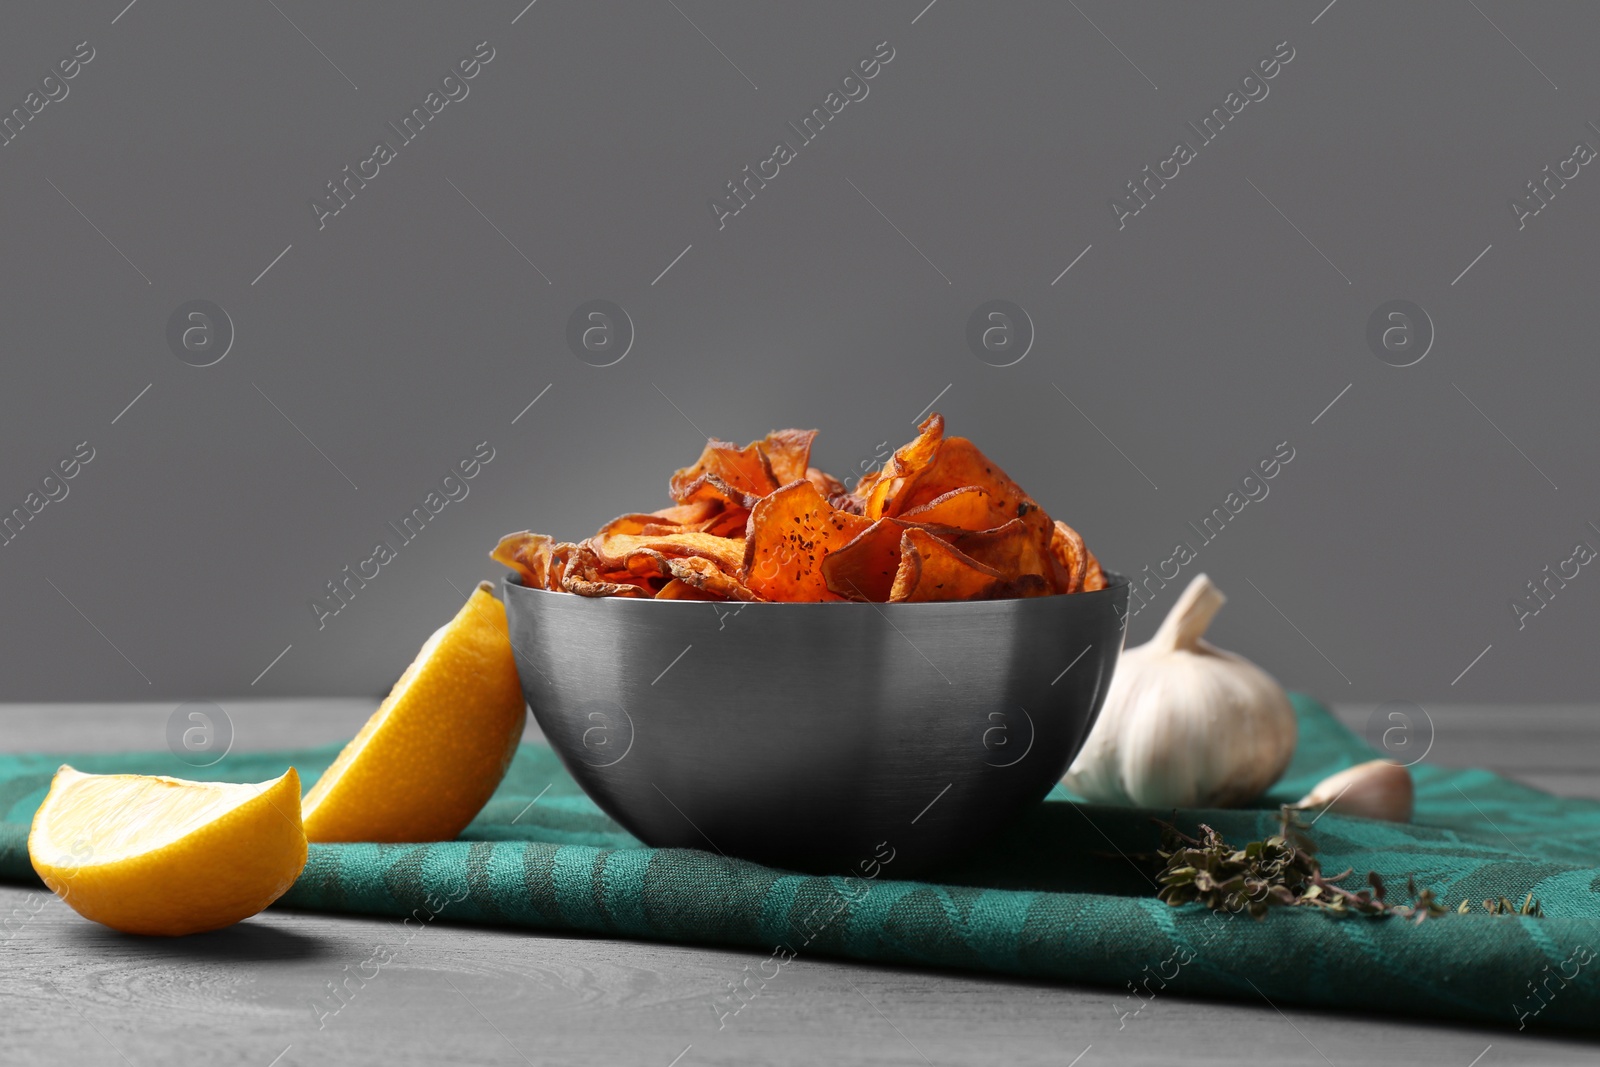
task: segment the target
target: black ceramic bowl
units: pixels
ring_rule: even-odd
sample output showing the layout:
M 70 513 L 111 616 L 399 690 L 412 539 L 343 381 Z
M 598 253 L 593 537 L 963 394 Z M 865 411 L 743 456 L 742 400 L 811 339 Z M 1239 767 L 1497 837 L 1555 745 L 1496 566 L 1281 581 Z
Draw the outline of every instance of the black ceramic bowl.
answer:
M 1097 715 L 1122 647 L 1129 581 L 1111 574 L 1106 590 L 1025 599 L 909 604 L 824 603 L 722 603 L 586 597 L 504 583 L 504 597 L 524 693 L 540 727 L 577 782 L 616 821 L 651 846 L 699 848 L 783 868 L 820 873 L 873 873 L 891 849 L 893 877 L 924 871 L 967 850 L 1044 797 L 1068 767 Z

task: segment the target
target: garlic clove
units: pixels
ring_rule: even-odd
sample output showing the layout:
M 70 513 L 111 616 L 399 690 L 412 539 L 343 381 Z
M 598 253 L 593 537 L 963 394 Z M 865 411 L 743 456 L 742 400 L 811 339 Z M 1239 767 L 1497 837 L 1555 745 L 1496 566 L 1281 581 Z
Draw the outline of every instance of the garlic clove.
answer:
M 1331 810 L 1343 814 L 1396 822 L 1410 822 L 1414 804 L 1414 785 L 1408 768 L 1385 759 L 1376 759 L 1341 771 L 1323 780 L 1293 807 L 1301 809 Z

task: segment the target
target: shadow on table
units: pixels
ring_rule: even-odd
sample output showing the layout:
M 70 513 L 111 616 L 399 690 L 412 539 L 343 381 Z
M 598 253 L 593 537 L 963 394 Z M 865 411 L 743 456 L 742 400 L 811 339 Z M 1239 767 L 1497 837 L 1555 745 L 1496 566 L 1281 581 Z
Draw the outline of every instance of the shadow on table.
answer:
M 155 937 L 121 933 L 92 923 L 71 924 L 63 936 L 76 947 L 89 951 L 193 962 L 262 963 L 314 960 L 337 955 L 336 940 L 296 932 L 258 919 L 245 921 L 221 930 L 181 937 Z

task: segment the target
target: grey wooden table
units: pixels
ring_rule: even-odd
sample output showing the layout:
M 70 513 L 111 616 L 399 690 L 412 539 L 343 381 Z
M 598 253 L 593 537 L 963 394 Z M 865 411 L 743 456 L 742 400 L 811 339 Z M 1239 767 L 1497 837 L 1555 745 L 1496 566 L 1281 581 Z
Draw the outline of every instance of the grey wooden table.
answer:
M 400 938 L 391 921 L 272 910 L 227 931 L 178 940 L 132 939 L 85 922 L 46 892 L 0 886 L 0 918 L 11 915 L 13 936 L 0 940 L 0 1062 L 88 1064 L 196 1063 L 286 1067 L 315 1063 L 587 1064 L 687 1067 L 704 1064 L 1032 1064 L 1085 1067 L 1107 1064 L 1403 1064 L 1460 1067 L 1600 1063 L 1600 1044 L 1477 1028 L 1168 996 L 1120 1029 L 1110 990 L 801 957 L 721 1031 L 710 1007 L 716 995 L 762 952 L 597 939 L 441 923 L 424 929 L 334 1016 L 320 1018 L 311 1005 L 382 944 Z M 1489 766 L 1559 794 L 1600 796 L 1600 707 L 1430 708 L 1437 733 L 1430 763 Z M 0 706 L 0 750 L 161 749 L 170 705 Z M 227 704 L 239 750 L 302 745 L 349 737 L 373 708 L 372 701 L 310 701 Z M 1359 726 L 1370 709 L 1350 706 L 1339 713 Z

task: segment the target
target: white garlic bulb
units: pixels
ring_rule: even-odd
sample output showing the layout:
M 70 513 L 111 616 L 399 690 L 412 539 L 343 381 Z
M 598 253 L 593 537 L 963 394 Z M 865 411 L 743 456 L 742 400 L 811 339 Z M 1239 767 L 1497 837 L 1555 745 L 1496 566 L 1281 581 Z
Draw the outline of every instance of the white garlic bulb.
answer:
M 1274 679 L 1250 661 L 1210 645 L 1201 637 L 1226 597 L 1201 573 L 1188 586 L 1149 643 L 1125 651 L 1110 683 L 1103 708 L 1085 744 L 1063 780 L 1064 786 L 1092 801 L 1161 808 L 1238 806 L 1253 800 L 1282 774 L 1294 751 L 1297 735 L 1296 717 L 1285 693 Z
M 1410 822 L 1414 804 L 1414 786 L 1409 769 L 1385 759 L 1376 759 L 1341 771 L 1320 782 L 1311 792 L 1294 806 L 1301 809 L 1323 811 L 1330 810 L 1342 814 L 1398 822 Z

